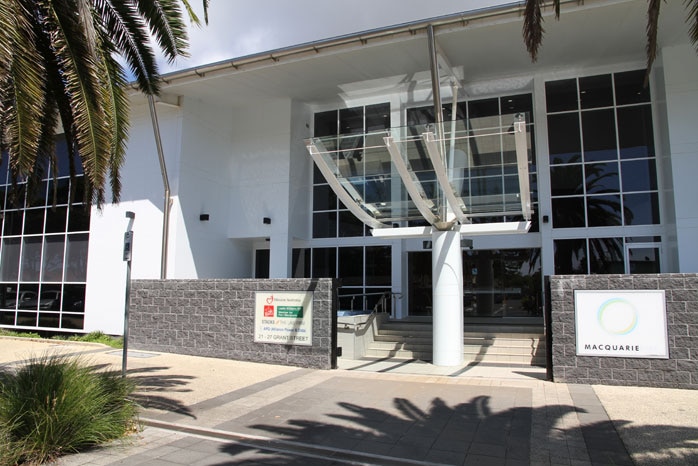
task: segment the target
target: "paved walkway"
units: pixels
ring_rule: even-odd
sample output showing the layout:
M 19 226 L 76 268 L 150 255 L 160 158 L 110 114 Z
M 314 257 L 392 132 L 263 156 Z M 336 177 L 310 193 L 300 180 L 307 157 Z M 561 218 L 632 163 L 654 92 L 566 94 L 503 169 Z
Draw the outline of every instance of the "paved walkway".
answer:
M 458 368 L 439 368 L 419 362 L 371 361 L 342 361 L 339 371 L 321 371 L 170 354 L 129 351 L 128 374 L 139 382 L 138 401 L 143 407 L 142 420 L 146 428 L 136 436 L 108 447 L 62 458 L 57 466 L 121 465 L 326 464 L 573 465 L 607 465 L 698 464 L 698 391 L 568 385 L 545 382 L 543 369 L 528 367 L 465 366 Z M 91 362 L 120 369 L 122 353 L 98 345 L 54 344 L 0 338 L 0 364 L 8 367 L 47 350 L 67 354 L 81 354 Z

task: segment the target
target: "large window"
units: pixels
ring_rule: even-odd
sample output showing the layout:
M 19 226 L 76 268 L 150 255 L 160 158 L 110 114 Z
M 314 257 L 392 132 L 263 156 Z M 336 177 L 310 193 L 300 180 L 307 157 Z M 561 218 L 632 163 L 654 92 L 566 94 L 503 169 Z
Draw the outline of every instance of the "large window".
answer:
M 553 228 L 577 228 L 660 224 L 656 162 L 649 88 L 644 86 L 644 70 L 546 82 L 546 89 Z
M 652 236 L 648 237 L 615 237 L 560 239 L 554 241 L 555 275 L 570 274 L 623 274 L 646 273 L 660 273 L 661 241 L 660 237 Z
M 293 250 L 293 278 L 339 278 L 339 301 L 338 305 L 340 310 L 372 310 L 383 294 L 391 292 L 392 269 L 391 252 L 391 246 L 354 246 L 350 247 L 325 247 Z
M 56 140 L 56 153 L 60 169 L 57 179 L 53 181 L 50 167 L 45 167 L 43 179 L 32 186 L 22 179 L 17 189 L 12 188 L 7 156 L 3 156 L 0 166 L 0 206 L 2 210 L 2 229 L 0 237 L 0 325 L 26 328 L 80 330 L 84 324 L 84 309 L 90 213 L 90 205 L 83 202 L 82 171 L 78 175 L 73 191 L 73 202 L 69 203 L 71 188 L 68 170 L 68 153 L 65 140 L 61 138 Z M 80 171 L 81 163 L 77 161 L 76 165 Z
M 353 137 L 342 137 L 338 149 L 362 148 L 366 147 L 365 134 L 390 128 L 390 105 L 386 103 L 316 113 L 314 119 L 314 137 L 357 135 Z M 366 235 L 366 230 L 362 222 L 355 217 L 337 198 L 318 169 L 314 167 L 313 186 L 313 238 L 353 237 Z M 366 172 L 362 149 L 342 153 L 343 162 L 355 177 L 362 177 Z M 390 190 L 389 181 L 375 182 L 367 180 L 363 187 L 359 187 L 361 197 L 369 202 L 373 202 L 377 190 Z

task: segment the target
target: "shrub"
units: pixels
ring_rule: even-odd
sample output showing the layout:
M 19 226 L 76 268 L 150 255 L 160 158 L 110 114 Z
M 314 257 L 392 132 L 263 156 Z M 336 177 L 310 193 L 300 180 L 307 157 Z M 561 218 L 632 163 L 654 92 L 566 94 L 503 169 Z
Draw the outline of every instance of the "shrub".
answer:
M 0 380 L 0 440 L 5 446 L 0 448 L 0 464 L 13 464 L 17 462 L 41 463 L 49 461 L 62 454 L 74 452 L 122 437 L 136 426 L 137 407 L 129 398 L 135 387 L 134 383 L 116 372 L 104 372 L 85 364 L 81 359 L 52 355 L 47 355 L 28 362 L 16 371 L 2 374 Z

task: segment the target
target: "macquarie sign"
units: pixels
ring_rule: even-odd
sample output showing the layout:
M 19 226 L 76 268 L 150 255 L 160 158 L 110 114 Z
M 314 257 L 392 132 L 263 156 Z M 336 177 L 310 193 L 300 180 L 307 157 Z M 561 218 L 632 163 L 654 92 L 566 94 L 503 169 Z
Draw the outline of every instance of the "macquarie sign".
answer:
M 664 290 L 630 290 L 618 291 L 576 290 L 574 294 L 575 312 L 576 354 L 580 356 L 590 356 L 636 358 L 669 358 Z
M 307 346 L 312 346 L 312 308 L 313 292 L 305 292 L 275 291 L 273 292 L 256 292 L 255 301 L 255 321 L 254 342 Z

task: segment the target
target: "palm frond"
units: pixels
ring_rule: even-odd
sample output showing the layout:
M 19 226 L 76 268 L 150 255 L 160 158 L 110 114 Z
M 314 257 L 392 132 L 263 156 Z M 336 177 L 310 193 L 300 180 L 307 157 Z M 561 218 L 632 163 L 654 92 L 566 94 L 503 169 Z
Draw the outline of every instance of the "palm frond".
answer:
M 121 189 L 120 170 L 125 160 L 126 152 L 126 142 L 128 135 L 128 124 L 129 102 L 125 92 L 126 80 L 122 67 L 114 58 L 112 43 L 108 35 L 104 34 L 101 40 L 103 52 L 103 65 L 104 73 L 103 97 L 105 108 L 105 113 L 109 116 L 112 142 L 109 163 L 109 175 L 113 202 L 119 202 Z
M 45 97 L 44 86 L 44 77 L 45 69 L 40 55 L 37 50 L 32 16 L 34 12 L 26 1 L 15 3 L 15 15 L 10 34 L 14 53 L 8 67 L 7 84 L 6 90 L 12 94 L 11 105 L 3 109 L 4 125 L 12 167 L 21 175 L 31 174 L 38 151 L 42 127 L 41 120 Z
M 62 2 L 53 2 L 49 8 L 47 22 L 51 23 L 58 33 L 52 36 L 54 49 L 57 56 L 57 61 L 62 70 L 72 114 L 74 135 L 77 142 L 78 151 L 82 160 L 85 176 L 90 179 L 93 186 L 103 186 L 108 165 L 111 142 L 109 135 L 107 122 L 102 111 L 102 96 L 100 90 L 98 57 L 90 54 L 90 49 L 84 41 L 86 37 L 82 28 L 82 22 L 74 15 L 75 5 L 71 5 L 71 1 L 66 0 Z
M 645 85 L 647 85 L 649 78 L 649 73 L 656 58 L 657 48 L 657 43 L 658 25 L 660 10 L 661 0 L 648 0 L 648 16 L 646 30 L 647 42 L 646 46 L 647 62 L 645 81 Z
M 158 72 L 154 53 L 149 45 L 148 28 L 132 2 L 128 2 L 101 0 L 95 0 L 94 4 L 97 15 L 102 24 L 103 31 L 107 33 L 115 49 L 126 61 L 138 84 L 140 90 L 147 94 L 157 94 L 159 90 Z
M 545 0 L 527 0 L 525 5 L 523 29 L 524 42 L 533 62 L 537 61 L 538 51 L 542 43 L 544 33 L 542 13 L 541 8 Z
M 689 26 L 689 36 L 692 43 L 698 53 L 698 0 L 685 0 L 685 5 L 688 11 L 688 15 L 686 20 Z
M 136 0 L 138 10 L 143 17 L 156 41 L 170 64 L 179 56 L 186 57 L 187 55 L 188 39 L 186 26 L 183 20 L 179 0 Z

